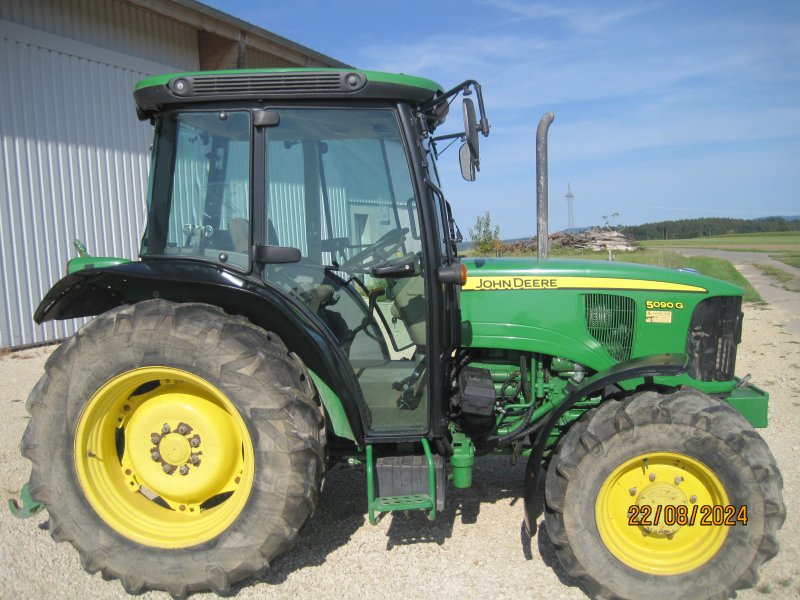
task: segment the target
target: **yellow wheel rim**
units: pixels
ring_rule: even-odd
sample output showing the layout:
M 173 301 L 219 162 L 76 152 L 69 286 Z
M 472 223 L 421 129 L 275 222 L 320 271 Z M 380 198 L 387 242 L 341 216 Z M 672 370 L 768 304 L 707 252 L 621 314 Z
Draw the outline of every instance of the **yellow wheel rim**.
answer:
M 637 456 L 623 463 L 611 473 L 600 488 L 595 505 L 595 517 L 601 539 L 611 553 L 629 567 L 645 573 L 665 576 L 682 574 L 695 570 L 710 561 L 722 547 L 728 535 L 727 526 L 701 526 L 702 517 L 708 509 L 702 508 L 728 504 L 728 497 L 722 483 L 712 470 L 696 459 L 678 453 L 656 452 Z M 648 524 L 641 524 L 640 519 L 649 514 Z M 659 517 L 658 523 L 653 522 L 657 513 Z M 635 523 L 628 522 L 632 515 Z M 693 525 L 689 520 L 694 514 Z
M 108 525 L 125 537 L 148 546 L 167 548 L 188 547 L 208 541 L 226 530 L 240 514 L 251 492 L 254 476 L 254 451 L 246 425 L 234 405 L 220 390 L 202 378 L 183 370 L 160 366 L 135 369 L 112 378 L 93 395 L 79 417 L 75 438 L 74 455 L 78 479 L 91 506 Z

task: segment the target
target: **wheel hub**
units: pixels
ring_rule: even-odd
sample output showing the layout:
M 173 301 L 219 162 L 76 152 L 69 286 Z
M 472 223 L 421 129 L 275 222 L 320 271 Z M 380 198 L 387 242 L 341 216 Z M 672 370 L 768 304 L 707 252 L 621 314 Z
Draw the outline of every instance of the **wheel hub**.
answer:
M 182 475 L 188 475 L 190 465 L 199 467 L 201 463 L 200 457 L 201 451 L 193 452 L 193 450 L 200 447 L 202 441 L 199 435 L 191 435 L 194 429 L 190 424 L 180 422 L 173 432 L 169 424 L 165 423 L 162 428 L 162 433 L 150 433 L 150 441 L 157 445 L 150 449 L 150 456 L 152 460 L 161 463 L 164 472 L 168 475 L 172 475 L 176 470 Z
M 644 506 L 649 506 L 652 524 L 642 526 L 642 530 L 649 535 L 661 536 L 671 539 L 681 526 L 673 521 L 670 525 L 666 522 L 670 519 L 665 518 L 665 507 L 669 506 L 676 507 L 681 505 L 688 506 L 688 500 L 681 490 L 674 484 L 663 482 L 648 485 L 637 497 L 636 504 L 640 509 Z M 655 514 L 660 517 L 658 523 L 654 522 Z

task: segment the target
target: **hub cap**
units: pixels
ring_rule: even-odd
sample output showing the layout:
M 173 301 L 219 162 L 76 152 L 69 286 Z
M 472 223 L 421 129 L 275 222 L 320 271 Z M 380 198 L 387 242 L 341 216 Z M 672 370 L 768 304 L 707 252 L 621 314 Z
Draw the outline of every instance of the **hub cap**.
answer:
M 125 537 L 148 546 L 174 548 L 196 545 L 217 536 L 231 525 L 245 506 L 254 478 L 254 452 L 247 428 L 237 409 L 221 391 L 204 379 L 185 371 L 167 367 L 144 367 L 118 375 L 102 386 L 89 401 L 79 418 L 75 439 L 75 462 L 78 479 L 91 506 L 106 523 Z
M 728 505 L 728 498 L 723 485 L 714 472 L 701 462 L 681 454 L 669 452 L 642 454 L 623 463 L 611 473 L 600 488 L 595 505 L 595 514 L 598 530 L 603 543 L 614 556 L 629 567 L 648 574 L 665 575 L 677 575 L 695 570 L 713 558 L 724 544 L 728 534 L 727 527 L 701 526 L 702 506 Z M 628 524 L 632 514 L 636 524 Z M 693 525 L 688 522 L 694 512 Z M 642 516 L 649 522 L 641 523 Z

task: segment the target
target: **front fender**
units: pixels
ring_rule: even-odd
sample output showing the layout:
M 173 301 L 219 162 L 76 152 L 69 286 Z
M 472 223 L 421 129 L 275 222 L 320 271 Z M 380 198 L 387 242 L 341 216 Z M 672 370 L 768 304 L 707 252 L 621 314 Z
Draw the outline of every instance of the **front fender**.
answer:
M 344 427 L 341 418 L 333 423 L 336 434 L 362 444 L 364 432 L 362 395 L 353 371 L 339 343 L 327 327 L 304 305 L 285 293 L 254 278 L 242 275 L 215 265 L 186 261 L 161 261 L 134 262 L 113 266 L 82 270 L 65 276 L 50 289 L 34 314 L 35 322 L 40 323 L 50 320 L 94 316 L 124 304 L 131 304 L 158 297 L 177 302 L 200 302 L 218 306 L 230 314 L 242 315 L 255 324 L 280 336 L 290 350 L 298 355 L 312 372 L 334 393 L 323 397 L 328 413 L 345 415 L 349 427 Z M 339 402 L 341 406 L 332 406 L 330 402 Z
M 678 376 L 688 369 L 689 357 L 685 354 L 677 353 L 654 355 L 630 359 L 616 364 L 588 378 L 570 392 L 561 404 L 547 416 L 543 426 L 537 430 L 537 437 L 527 463 L 524 500 L 525 514 L 525 526 L 529 534 L 533 534 L 536 528 L 534 498 L 540 472 L 543 455 L 551 432 L 561 417 L 579 400 L 595 395 L 607 386 L 628 380 L 661 376 Z

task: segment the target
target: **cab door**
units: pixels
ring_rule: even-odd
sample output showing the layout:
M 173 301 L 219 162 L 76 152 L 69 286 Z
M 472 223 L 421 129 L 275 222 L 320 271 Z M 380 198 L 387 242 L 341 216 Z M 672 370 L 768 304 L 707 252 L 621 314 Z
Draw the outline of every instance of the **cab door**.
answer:
M 300 250 L 301 258 L 297 263 L 265 265 L 263 278 L 299 299 L 333 332 L 355 373 L 364 399 L 364 424 L 368 437 L 415 438 L 430 431 L 429 309 L 427 283 L 427 264 L 416 189 L 397 111 L 392 108 L 368 108 L 274 107 L 280 123 L 265 129 L 266 203 L 263 243 L 273 246 L 290 246 Z

